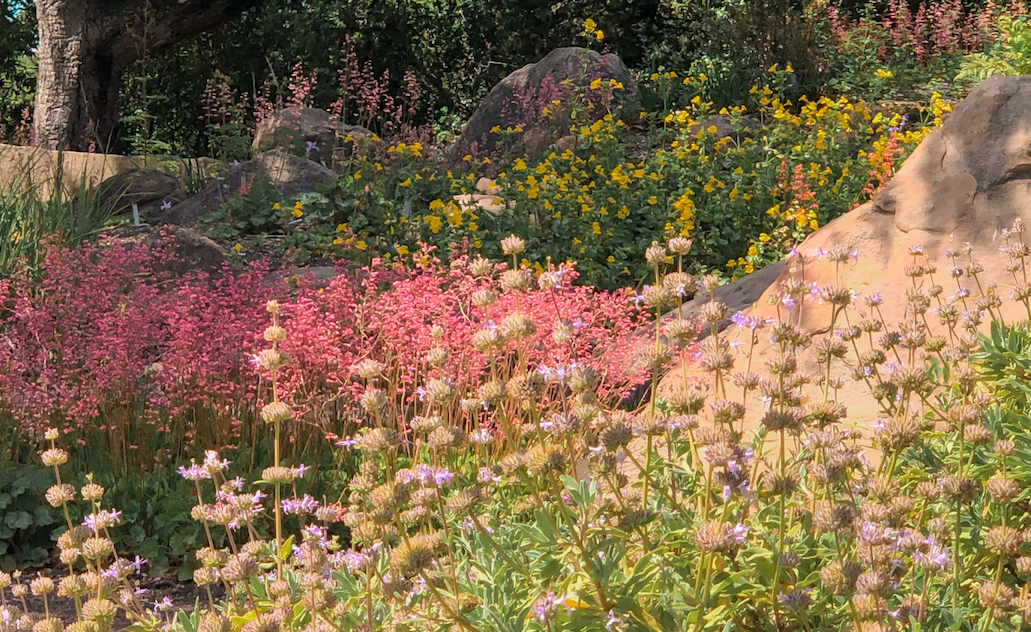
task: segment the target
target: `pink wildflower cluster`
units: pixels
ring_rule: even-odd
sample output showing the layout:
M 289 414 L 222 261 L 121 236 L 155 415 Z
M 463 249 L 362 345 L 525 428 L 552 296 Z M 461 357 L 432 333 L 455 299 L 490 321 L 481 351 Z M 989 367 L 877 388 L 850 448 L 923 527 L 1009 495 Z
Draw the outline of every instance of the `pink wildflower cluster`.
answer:
M 45 427 L 57 427 L 83 441 L 94 431 L 104 438 L 113 461 L 118 465 L 131 452 L 156 459 L 176 456 L 160 452 L 142 454 L 156 433 L 168 434 L 167 450 L 195 443 L 200 432 L 228 443 L 238 434 L 239 419 L 252 407 L 253 395 L 241 370 L 256 327 L 262 323 L 262 299 L 271 290 L 261 285 L 266 271 L 259 265 L 238 275 L 223 275 L 217 279 L 198 273 L 176 281 L 163 272 L 172 256 L 170 248 L 147 249 L 107 243 L 104 247 L 88 246 L 73 250 L 48 245 L 37 276 L 24 271 L 0 283 L 0 390 L 4 394 L 3 411 L 24 439 L 38 436 Z
M 297 62 L 294 67 L 288 81 L 289 106 L 295 108 L 302 108 L 311 106 L 313 94 L 317 85 L 317 77 L 314 71 L 306 73 L 302 62 Z
M 288 336 L 281 346 L 290 363 L 280 372 L 280 397 L 295 408 L 299 437 L 351 433 L 364 421 L 359 404 L 363 384 L 353 367 L 364 359 L 376 359 L 389 369 L 399 426 L 418 411 L 421 385 L 429 379 L 447 380 L 461 394 L 475 391 L 486 375 L 504 365 L 558 380 L 579 366 L 597 372 L 601 394 L 617 398 L 640 381 L 625 368 L 632 365 L 625 336 L 640 325 L 640 315 L 626 295 L 571 285 L 577 274 L 571 264 L 552 270 L 539 288 L 519 292 L 502 290 L 495 277 L 505 266 L 474 262 L 463 256 L 444 263 L 422 251 L 412 267 L 375 260 L 369 267 L 337 277 L 327 287 L 269 282 L 267 266 L 255 265 L 241 272 L 193 273 L 179 279 L 166 272 L 175 251 L 170 247 L 150 249 L 108 243 L 72 249 L 47 244 L 37 276 L 27 271 L 0 282 L 0 384 L 4 419 L 13 427 L 16 441 L 33 443 L 51 426 L 110 455 L 115 468 L 182 459 L 212 446 L 229 446 L 256 436 L 255 403 L 267 387 L 253 358 L 265 346 L 266 300 L 279 299 Z M 473 337 L 481 330 L 502 326 L 516 311 L 532 320 L 535 330 L 487 356 L 474 348 Z M 478 291 L 494 292 L 497 298 L 488 306 L 476 307 L 471 297 Z
M 351 38 L 347 36 L 341 52 L 342 68 L 337 72 L 341 97 L 329 107 L 329 111 L 345 121 L 352 121 L 359 125 L 378 128 L 386 135 L 402 135 L 411 134 L 412 124 L 418 103 L 422 95 L 422 88 L 413 71 L 407 70 L 402 79 L 399 94 L 392 94 L 391 79 L 388 69 L 377 77 L 370 61 L 360 62 Z
M 1027 12 L 1026 6 L 1014 1 L 1008 6 L 989 1 L 982 7 L 966 10 L 960 0 L 924 0 L 913 10 L 907 0 L 888 0 L 880 22 L 894 48 L 905 48 L 913 51 L 919 61 L 923 61 L 935 56 L 957 52 L 970 53 L 980 50 L 985 41 L 995 38 L 995 30 L 993 26 L 1000 15 L 1021 15 Z M 838 6 L 832 4 L 827 8 L 831 31 L 837 41 L 847 40 L 852 32 L 861 32 L 859 20 L 854 20 Z M 888 42 L 880 47 L 880 54 L 886 54 Z
M 284 307 L 284 325 L 291 334 L 281 347 L 292 360 L 281 376 L 281 385 L 292 397 L 292 405 L 322 425 L 343 412 L 334 398 L 334 407 L 326 409 L 326 395 L 336 389 L 346 402 L 357 403 L 363 388 L 354 367 L 367 358 L 387 365 L 397 419 L 402 422 L 418 413 L 422 384 L 431 379 L 447 380 L 459 396 L 474 395 L 481 384 L 503 364 L 506 374 L 523 370 L 554 378 L 581 366 L 595 370 L 599 377 L 599 395 L 619 399 L 644 378 L 631 372 L 633 347 L 626 343 L 626 336 L 643 325 L 642 315 L 626 294 L 606 292 L 572 284 L 577 275 L 574 265 L 565 264 L 549 272 L 544 286 L 522 292 L 501 290 L 496 278 L 473 272 L 479 262 L 464 255 L 445 263 L 421 253 L 412 267 L 387 265 L 378 259 L 355 275 L 339 276 L 326 288 Z M 473 339 L 479 331 L 499 329 L 516 311 L 532 320 L 535 332 L 519 340 L 509 340 L 493 355 L 477 350 Z M 488 306 L 477 307 L 474 295 L 494 291 L 497 300 Z M 491 275 L 505 270 L 505 263 L 491 266 Z M 353 405 L 346 411 L 357 416 L 359 409 Z M 434 355 L 447 361 L 433 361 Z

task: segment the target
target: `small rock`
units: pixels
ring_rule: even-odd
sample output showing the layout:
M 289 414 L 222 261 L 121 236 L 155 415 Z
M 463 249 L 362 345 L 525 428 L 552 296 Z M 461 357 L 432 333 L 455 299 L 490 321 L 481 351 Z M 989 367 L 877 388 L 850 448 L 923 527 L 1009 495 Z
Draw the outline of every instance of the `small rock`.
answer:
M 136 203 L 142 214 L 163 206 L 177 203 L 187 197 L 184 188 L 175 176 L 155 168 L 148 167 L 131 169 L 106 179 L 99 186 L 98 203 L 103 207 L 111 206 L 115 215 L 131 212 L 132 203 Z
M 229 167 L 195 195 L 170 208 L 153 210 L 147 214 L 147 221 L 154 224 L 193 225 L 208 213 L 216 210 L 232 196 L 245 194 L 254 183 L 262 180 L 270 182 L 287 200 L 315 190 L 316 185 L 331 186 L 337 179 L 332 170 L 314 161 L 291 155 L 280 150 L 273 150 L 256 155 L 252 160 Z
M 256 153 L 278 148 L 321 162 L 329 162 L 336 153 L 345 157 L 350 155 L 355 140 L 370 137 L 374 134 L 363 126 L 347 125 L 324 110 L 311 108 L 287 108 L 274 113 L 265 119 L 258 125 L 252 145 Z
M 179 278 L 193 271 L 218 272 L 226 261 L 226 254 L 217 243 L 190 228 L 179 226 L 166 226 L 154 229 L 143 239 L 142 244 L 149 248 L 168 247 L 171 257 L 164 269 Z
M 548 147 L 568 135 L 572 121 L 568 108 L 570 83 L 600 97 L 601 91 L 590 91 L 590 83 L 598 77 L 607 82 L 611 79 L 623 85 L 622 89 L 611 89 L 612 101 L 608 107 L 615 115 L 624 114 L 636 115 L 640 108 L 636 83 L 618 56 L 612 53 L 603 55 L 595 51 L 576 47 L 555 49 L 538 62 L 527 65 L 507 76 L 492 89 L 467 123 L 449 155 L 456 160 L 468 154 L 478 157 L 493 155 L 499 148 L 525 158 L 542 152 Z M 521 126 L 522 132 L 514 132 L 503 148 L 499 145 L 503 137 L 493 129 L 504 130 Z M 547 116 L 541 112 L 546 108 L 553 108 Z M 599 118 L 605 109 L 597 107 Z M 552 105 L 555 100 L 561 103 L 557 106 Z

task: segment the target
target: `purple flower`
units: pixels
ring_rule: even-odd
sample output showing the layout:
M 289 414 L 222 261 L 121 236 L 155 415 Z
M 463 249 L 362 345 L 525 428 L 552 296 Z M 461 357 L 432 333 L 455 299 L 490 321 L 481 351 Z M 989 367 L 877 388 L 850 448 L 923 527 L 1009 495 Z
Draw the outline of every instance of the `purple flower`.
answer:
M 782 304 L 789 310 L 794 309 L 797 305 L 797 303 L 793 297 L 789 296 L 785 296 L 782 300 Z
M 148 560 L 144 559 L 137 555 L 132 562 L 133 567 L 137 573 L 142 573 L 142 566 L 149 563 Z
M 197 481 L 211 477 L 211 475 L 203 470 L 199 465 L 193 462 L 189 468 L 181 466 L 178 469 L 179 474 L 185 479 L 189 481 Z
M 300 499 L 284 499 L 281 504 L 284 513 L 289 514 L 312 514 L 318 508 L 319 504 L 316 500 L 306 493 Z
M 318 151 L 319 149 L 317 142 L 313 141 L 307 141 L 306 146 L 306 153 L 310 153 L 314 151 Z
M 483 484 L 496 483 L 500 483 L 502 479 L 489 469 L 485 467 L 481 467 L 478 472 L 477 481 Z
M 743 544 L 745 540 L 749 528 L 742 523 L 738 523 L 734 528 L 734 532 L 735 538 L 738 544 Z
M 165 210 L 169 210 L 172 206 L 171 202 L 164 200 L 160 206 L 160 210 L 164 211 Z
M 120 521 L 121 512 L 117 510 L 101 510 L 85 517 L 83 524 L 95 533 L 99 533 L 99 531 L 118 524 Z

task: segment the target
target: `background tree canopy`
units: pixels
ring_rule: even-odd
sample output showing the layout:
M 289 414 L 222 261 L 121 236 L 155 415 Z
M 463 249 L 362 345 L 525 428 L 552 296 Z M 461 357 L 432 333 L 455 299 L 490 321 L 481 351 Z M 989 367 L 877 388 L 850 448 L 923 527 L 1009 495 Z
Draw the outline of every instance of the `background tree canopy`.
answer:
M 563 2 L 539 0 L 271 0 L 230 22 L 166 49 L 148 53 L 123 75 L 121 136 L 144 133 L 159 140 L 161 149 L 190 153 L 204 153 L 201 99 L 208 80 L 217 72 L 226 76 L 235 92 L 257 95 L 266 80 L 282 94 L 296 63 L 317 77 L 313 103 L 324 107 L 340 96 L 337 75 L 344 62 L 343 47 L 349 37 L 360 63 L 370 62 L 378 77 L 387 72 L 394 87 L 399 88 L 406 71 L 412 71 L 423 89 L 417 121 L 438 123 L 443 130 L 457 128 L 495 82 L 522 65 L 538 60 L 555 47 L 583 44 L 583 20 L 592 18 L 605 35 L 600 45 L 618 53 L 629 67 L 644 71 L 665 68 L 705 70 L 714 80 L 716 100 L 720 100 L 719 82 L 737 89 L 769 63 L 792 61 L 805 79 L 804 49 L 810 44 L 805 22 L 797 19 L 801 9 L 794 0 L 719 0 L 707 3 L 678 0 L 570 0 Z M 31 99 L 33 80 L 31 52 L 35 37 L 35 15 L 30 3 L 7 0 L 0 16 L 0 114 L 11 128 Z M 143 124 L 133 114 L 146 112 Z

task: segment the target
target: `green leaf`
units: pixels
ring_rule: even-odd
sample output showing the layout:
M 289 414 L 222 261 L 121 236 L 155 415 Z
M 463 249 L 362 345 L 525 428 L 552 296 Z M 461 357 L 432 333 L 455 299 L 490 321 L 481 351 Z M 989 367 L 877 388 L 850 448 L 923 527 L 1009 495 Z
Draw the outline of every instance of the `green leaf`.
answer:
M 13 511 L 7 513 L 4 518 L 4 524 L 13 529 L 26 529 L 31 526 L 33 522 L 31 514 L 25 511 Z

